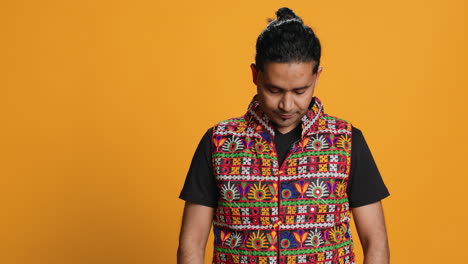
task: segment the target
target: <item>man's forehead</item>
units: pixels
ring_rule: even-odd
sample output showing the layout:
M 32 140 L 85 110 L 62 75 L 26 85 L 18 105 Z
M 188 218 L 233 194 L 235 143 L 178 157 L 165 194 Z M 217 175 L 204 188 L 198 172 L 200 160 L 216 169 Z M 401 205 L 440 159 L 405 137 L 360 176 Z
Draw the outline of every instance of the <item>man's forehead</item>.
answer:
M 263 75 L 263 84 L 274 88 L 287 89 L 295 89 L 310 86 L 313 82 L 316 76 L 313 72 L 313 63 L 270 63 L 261 74 Z

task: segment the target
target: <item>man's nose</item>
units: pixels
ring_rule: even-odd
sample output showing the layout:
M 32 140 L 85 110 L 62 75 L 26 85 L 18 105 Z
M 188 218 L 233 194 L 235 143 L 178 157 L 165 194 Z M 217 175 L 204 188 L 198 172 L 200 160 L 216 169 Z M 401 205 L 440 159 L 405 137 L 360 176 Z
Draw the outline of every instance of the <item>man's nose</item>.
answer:
M 279 103 L 279 109 L 283 111 L 284 112 L 289 113 L 293 108 L 293 100 L 292 96 L 288 93 L 284 93 Z

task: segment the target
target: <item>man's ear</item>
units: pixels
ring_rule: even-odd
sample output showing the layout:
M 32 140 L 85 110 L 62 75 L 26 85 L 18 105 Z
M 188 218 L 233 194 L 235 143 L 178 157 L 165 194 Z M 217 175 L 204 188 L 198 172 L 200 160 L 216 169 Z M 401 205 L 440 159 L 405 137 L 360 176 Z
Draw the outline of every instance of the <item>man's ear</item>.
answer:
M 253 62 L 250 66 L 252 72 L 252 76 L 253 82 L 256 86 L 257 84 L 257 80 L 258 72 L 255 64 Z
M 318 84 L 318 81 L 321 74 L 323 70 L 323 67 L 321 66 L 319 66 L 316 73 L 315 73 L 316 75 L 314 87 Z

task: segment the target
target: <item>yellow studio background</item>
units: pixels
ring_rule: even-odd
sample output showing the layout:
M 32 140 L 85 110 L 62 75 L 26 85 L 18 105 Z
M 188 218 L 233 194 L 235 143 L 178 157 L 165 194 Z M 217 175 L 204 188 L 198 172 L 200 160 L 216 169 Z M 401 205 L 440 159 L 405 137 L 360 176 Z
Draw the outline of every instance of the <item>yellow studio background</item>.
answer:
M 363 131 L 391 194 L 384 202 L 393 263 L 461 263 L 466 257 L 468 207 L 466 203 L 468 176 L 466 171 L 468 70 L 467 4 L 464 0 L 426 1 L 185 1 L 2 1 L 0 9 L 0 176 L 0 263 L 11 264 L 61 263 L 65 264 L 114 263 L 175 263 L 183 203 L 178 197 L 195 148 L 207 128 L 221 120 L 243 114 L 255 91 L 248 66 L 254 59 L 256 38 L 279 7 L 289 6 L 315 30 L 323 45 L 323 73 L 315 94 L 324 102 L 326 112 L 350 121 Z M 211 236 L 207 248 L 206 264 L 210 262 L 212 248 Z M 362 252 L 358 250 L 358 263 L 362 263 Z M 357 249 L 360 242 L 354 232 Z

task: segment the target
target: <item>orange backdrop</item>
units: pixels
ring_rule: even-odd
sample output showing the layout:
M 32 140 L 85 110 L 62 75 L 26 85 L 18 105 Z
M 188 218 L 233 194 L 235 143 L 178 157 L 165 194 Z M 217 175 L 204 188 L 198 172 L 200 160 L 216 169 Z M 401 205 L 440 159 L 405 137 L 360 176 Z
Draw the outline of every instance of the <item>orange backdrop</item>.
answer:
M 348 120 L 363 131 L 391 194 L 384 202 L 393 263 L 458 263 L 465 258 L 468 232 L 466 227 L 467 207 L 465 198 L 468 176 L 462 165 L 467 146 L 466 102 L 468 91 L 467 4 L 464 0 L 320 1 L 152 1 L 148 0 L 106 1 L 20 1 L 2 1 L 0 12 L 0 207 L 0 263 L 12 264 L 61 263 L 174 263 L 175 259 L 183 202 L 177 198 L 198 141 L 209 126 L 223 119 L 243 114 L 255 91 L 248 66 L 254 59 L 256 38 L 277 9 L 285 5 L 294 9 L 317 33 L 323 44 L 323 73 L 315 94 L 324 102 L 326 112 Z M 212 247 L 208 246 L 206 264 L 210 260 Z

